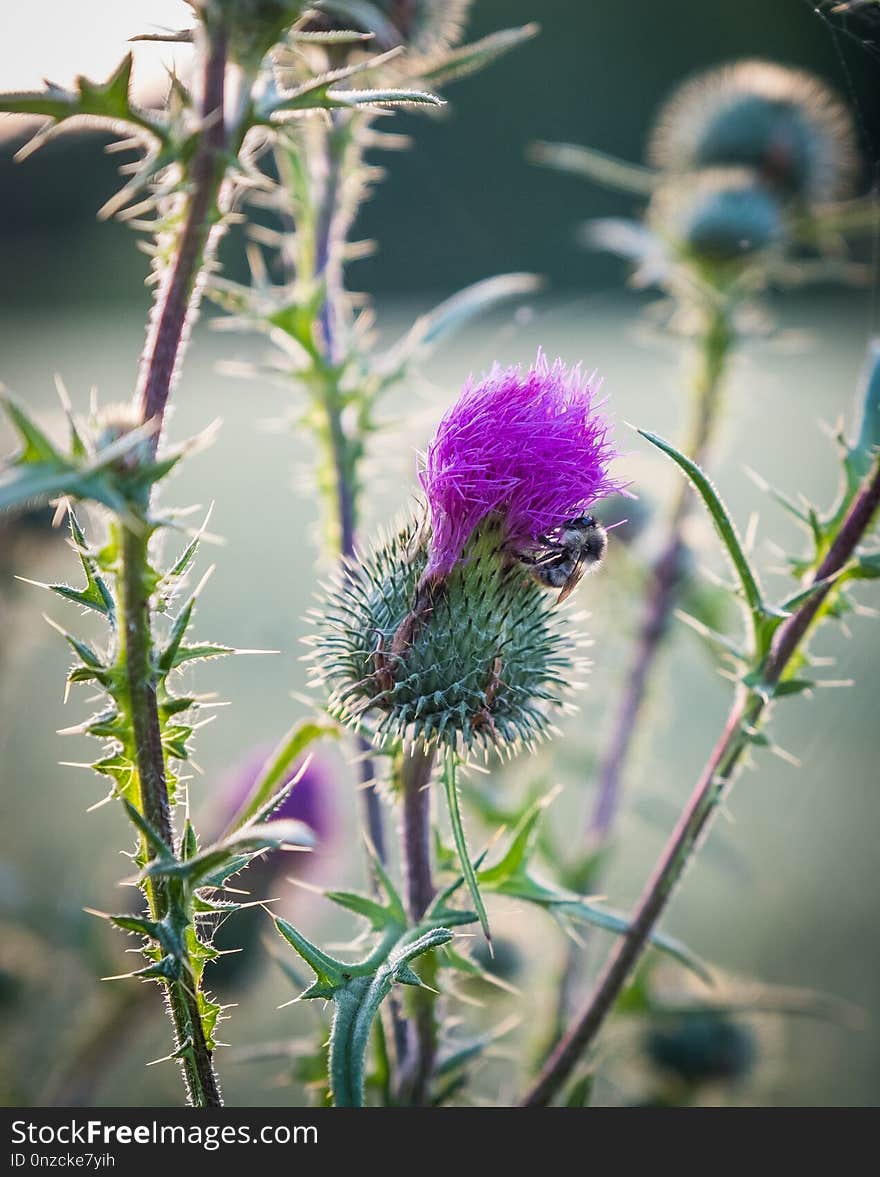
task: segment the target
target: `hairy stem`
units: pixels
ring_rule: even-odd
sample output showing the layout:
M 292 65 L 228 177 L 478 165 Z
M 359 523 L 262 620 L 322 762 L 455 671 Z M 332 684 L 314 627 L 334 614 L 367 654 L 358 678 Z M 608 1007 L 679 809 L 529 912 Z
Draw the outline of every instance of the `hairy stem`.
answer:
M 401 795 L 401 840 L 408 915 L 414 925 L 423 917 L 435 894 L 431 865 L 431 794 L 430 785 L 435 753 L 427 751 L 420 742 L 402 752 L 399 768 L 399 784 Z M 436 1054 L 436 1027 L 434 994 L 425 988 L 412 993 L 412 1019 L 406 1055 L 399 1079 L 401 1100 L 417 1107 L 425 1103 Z M 432 956 L 420 962 L 420 971 L 427 984 L 431 984 L 435 965 Z
M 134 734 L 140 811 L 173 855 L 174 841 L 158 710 L 150 610 L 151 574 L 148 558 L 148 533 L 122 528 L 121 603 L 122 607 L 121 654 L 127 679 L 127 693 Z M 196 996 L 184 980 L 167 982 L 168 1009 L 173 1023 L 176 1048 L 181 1050 L 180 1060 L 190 1104 L 200 1107 L 223 1106 L 210 1050 L 205 1038 Z M 169 913 L 168 884 L 159 877 L 146 884 L 145 891 L 153 920 L 162 921 Z M 146 860 L 154 856 L 152 849 L 144 843 L 141 849 Z
M 164 271 L 151 318 L 135 395 L 142 421 L 154 420 L 159 424 L 150 444 L 156 449 L 174 379 L 198 307 L 200 278 L 216 234 L 218 203 L 226 165 L 224 106 L 226 66 L 226 35 L 221 23 L 200 30 L 201 92 L 201 134 L 187 179 L 188 185 L 172 259 Z M 173 854 L 174 840 L 156 691 L 151 610 L 152 575 L 148 558 L 149 528 L 139 531 L 123 526 L 121 532 L 121 639 L 134 735 L 141 812 Z M 195 1106 L 222 1106 L 222 1101 L 196 998 L 186 978 L 166 983 L 167 1000 L 189 1100 Z M 169 912 L 168 886 L 158 878 L 145 888 L 153 919 L 162 920 Z
M 611 735 L 600 769 L 597 793 L 587 835 L 592 846 L 600 846 L 608 840 L 620 806 L 622 778 L 640 716 L 651 674 L 677 600 L 686 550 L 683 533 L 694 499 L 690 486 L 685 484 L 676 498 L 661 551 L 650 574 L 642 617 L 631 661 L 615 717 Z M 700 339 L 700 354 L 694 389 L 694 416 L 685 450 L 698 465 L 702 465 L 712 439 L 723 380 L 734 339 L 728 308 L 720 306 L 706 312 L 705 326 Z
M 315 220 L 314 261 L 315 278 L 324 284 L 324 295 L 318 315 L 319 343 L 323 360 L 323 397 L 334 478 L 335 505 L 340 554 L 348 559 L 354 555 L 357 514 L 357 496 L 351 457 L 351 444 L 344 429 L 336 368 L 340 358 L 340 336 L 344 315 L 343 253 L 351 217 L 344 198 L 345 171 L 352 144 L 350 115 L 336 110 L 321 140 L 324 152 L 323 186 Z M 380 861 L 385 863 L 387 854 L 381 801 L 376 785 L 374 766 L 369 743 L 358 736 L 363 826 Z
M 202 48 L 201 134 L 187 179 L 188 190 L 183 211 L 183 223 L 176 241 L 174 258 L 163 272 L 142 356 L 136 396 L 143 421 L 156 420 L 161 428 L 168 400 L 197 311 L 200 298 L 200 277 L 217 239 L 219 196 L 225 172 L 226 131 L 224 117 L 226 62 L 226 37 L 223 27 L 199 31 L 208 41 Z M 158 428 L 153 438 L 154 449 L 159 443 Z
M 620 939 L 608 959 L 585 1006 L 547 1060 L 535 1084 L 523 1099 L 523 1106 L 543 1106 L 549 1103 L 570 1075 L 581 1056 L 591 1046 L 642 955 L 651 934 L 711 824 L 715 812 L 734 781 L 738 767 L 749 744 L 749 735 L 763 719 L 773 687 L 780 682 L 823 611 L 833 586 L 829 584 L 813 595 L 780 627 L 762 675 L 769 690 L 766 698 L 740 687 L 720 737 L 669 840 L 639 900 L 627 934 Z M 872 469 L 854 498 L 835 539 L 813 578 L 814 583 L 827 580 L 844 568 L 869 529 L 880 505 L 880 458 L 876 458 Z

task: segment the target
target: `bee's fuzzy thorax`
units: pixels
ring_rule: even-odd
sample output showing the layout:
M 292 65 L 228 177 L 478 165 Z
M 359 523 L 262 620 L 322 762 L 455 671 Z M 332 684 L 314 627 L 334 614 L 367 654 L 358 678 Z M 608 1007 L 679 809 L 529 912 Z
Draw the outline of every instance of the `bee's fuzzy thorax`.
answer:
M 512 549 L 533 544 L 539 535 L 551 531 L 621 486 L 608 472 L 615 451 L 609 439 L 607 422 L 596 406 L 596 383 L 557 359 L 551 366 L 542 352 L 527 372 L 518 366 L 503 369 L 497 366 L 481 382 L 470 382 L 442 419 L 427 452 L 421 481 L 429 503 L 432 531 L 424 577 L 442 579 L 453 569 L 476 528 L 490 516 L 499 519 L 504 541 Z

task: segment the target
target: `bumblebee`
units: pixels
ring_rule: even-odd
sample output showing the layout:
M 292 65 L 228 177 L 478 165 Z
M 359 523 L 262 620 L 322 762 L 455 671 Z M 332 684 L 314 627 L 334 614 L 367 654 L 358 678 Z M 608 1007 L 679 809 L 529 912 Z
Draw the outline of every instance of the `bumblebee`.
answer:
M 519 559 L 527 567 L 532 578 L 543 587 L 560 590 L 556 603 L 561 603 L 569 596 L 585 573 L 597 567 L 604 557 L 607 545 L 607 532 L 593 516 L 586 514 L 566 521 L 551 534 L 537 537 L 539 548 L 535 554 L 521 554 Z

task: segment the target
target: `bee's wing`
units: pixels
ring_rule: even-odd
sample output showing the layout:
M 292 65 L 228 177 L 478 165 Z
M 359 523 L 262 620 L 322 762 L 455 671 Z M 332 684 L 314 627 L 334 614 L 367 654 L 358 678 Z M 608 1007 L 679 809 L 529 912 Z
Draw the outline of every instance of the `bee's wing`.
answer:
M 585 564 L 584 555 L 581 555 L 576 562 L 557 599 L 557 604 L 563 603 L 573 591 L 583 576 L 585 571 Z
M 551 551 L 530 561 L 531 566 L 539 568 L 555 567 L 567 558 L 565 553 L 561 551 Z

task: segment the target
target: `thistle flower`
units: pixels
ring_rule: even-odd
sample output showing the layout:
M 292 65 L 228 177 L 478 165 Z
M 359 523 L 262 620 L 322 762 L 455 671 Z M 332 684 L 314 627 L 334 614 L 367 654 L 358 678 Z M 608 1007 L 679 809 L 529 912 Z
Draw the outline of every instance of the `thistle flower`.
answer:
M 327 775 L 322 764 L 313 757 L 301 778 L 272 816 L 273 820 L 296 819 L 304 822 L 317 834 L 318 850 L 311 854 L 286 854 L 281 851 L 270 851 L 251 861 L 244 873 L 237 877 L 236 883 L 256 899 L 273 899 L 272 889 L 279 884 L 279 876 L 302 873 L 307 870 L 331 832 L 332 824 Z M 212 947 L 224 954 L 213 964 L 210 982 L 222 990 L 245 983 L 259 957 L 257 951 L 261 922 L 252 918 L 238 918 L 228 923 L 220 923 L 212 937 Z M 217 837 L 228 826 L 250 794 L 272 749 L 270 745 L 253 749 L 218 785 L 215 808 L 206 815 L 206 825 Z M 283 783 L 287 783 L 296 776 L 302 766 L 298 760 L 289 770 Z
M 443 419 L 428 450 L 422 481 L 428 500 L 429 520 L 410 522 L 361 560 L 347 563 L 316 614 L 314 681 L 328 693 L 330 713 L 370 735 L 376 744 L 408 737 L 464 748 L 480 746 L 508 753 L 546 737 L 552 712 L 560 708 L 580 665 L 577 640 L 552 594 L 532 577 L 534 553 L 557 549 L 552 533 L 619 485 L 607 472 L 613 453 L 604 420 L 595 412 L 591 384 L 559 362 L 549 366 L 541 355 L 529 371 L 496 368 L 483 382 L 469 385 Z
M 315 31 L 355 30 L 373 34 L 372 48 L 387 50 L 403 44 L 419 55 L 430 56 L 452 48 L 461 39 L 471 0 L 317 0 L 313 7 L 317 10 L 303 28 Z
M 779 204 L 754 173 L 742 168 L 715 168 L 667 181 L 657 189 L 648 211 L 648 219 L 655 231 L 686 259 L 708 266 L 721 266 L 749 260 L 768 248 L 781 244 L 784 238 L 784 224 Z
M 484 381 L 468 384 L 457 402 L 442 419 L 428 450 L 421 482 L 428 500 L 432 530 L 425 579 L 443 579 L 460 559 L 466 543 L 482 522 L 496 516 L 506 545 L 519 552 L 620 487 L 607 473 L 614 452 L 607 438 L 607 424 L 594 407 L 595 389 L 576 367 L 570 373 L 560 359 L 551 366 L 541 352 L 525 375 L 519 366 L 505 369 L 496 366 Z
M 702 73 L 680 87 L 660 113 L 648 153 L 653 163 L 664 170 L 683 173 L 706 167 L 737 166 L 754 169 L 768 187 L 786 199 L 799 200 L 809 204 L 828 200 L 846 191 L 856 164 L 856 137 L 850 113 L 834 93 L 819 80 L 805 72 L 758 60 L 745 60 Z
M 659 1070 L 689 1085 L 718 1081 L 733 1081 L 743 1078 L 754 1066 L 757 1053 L 755 1040 L 747 1026 L 732 1020 L 723 1013 L 708 1008 L 669 1017 L 649 1032 L 646 1039 L 646 1049 L 652 1064 Z

